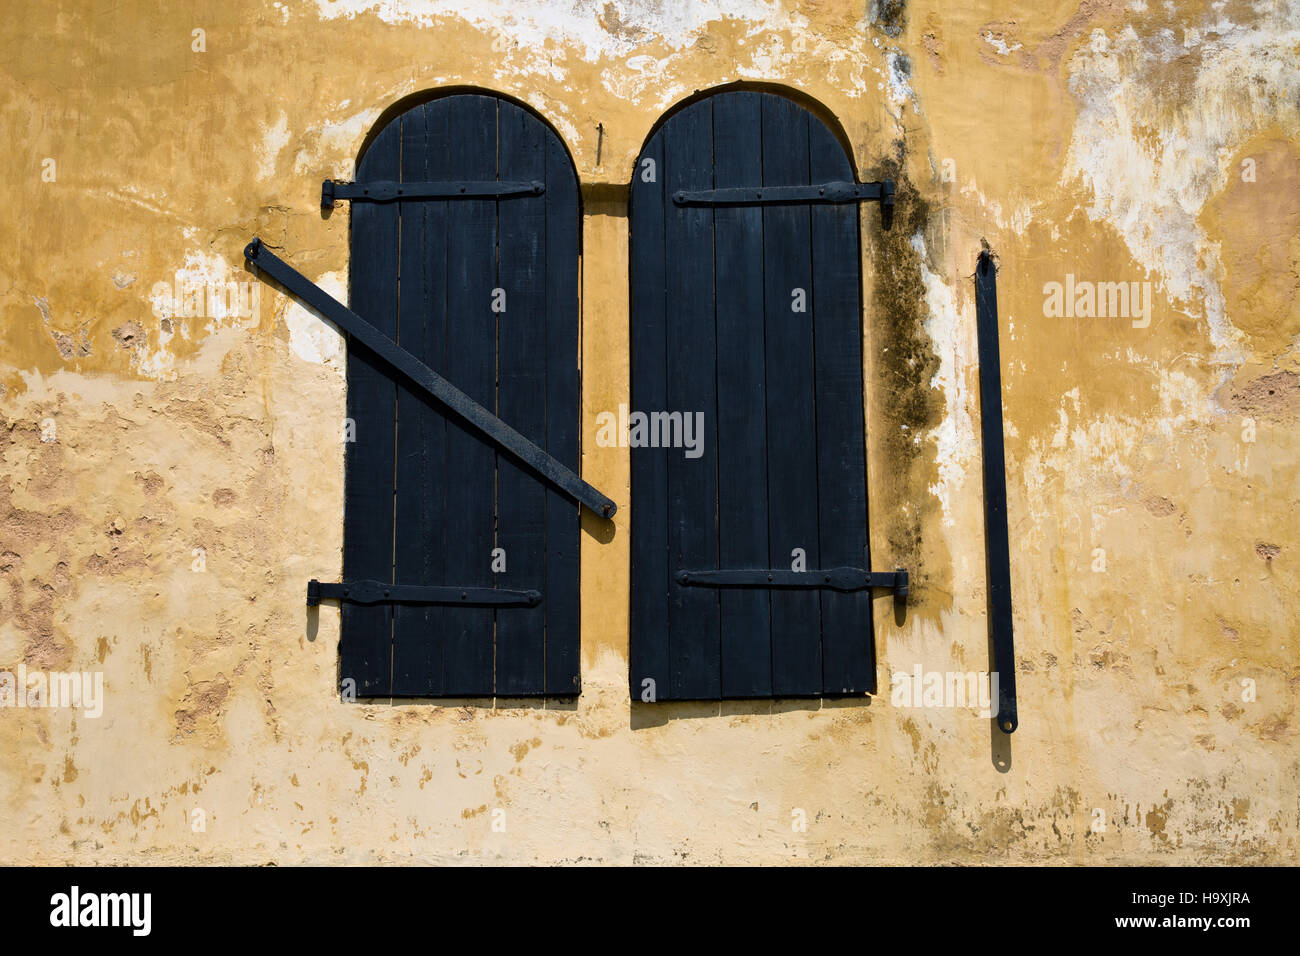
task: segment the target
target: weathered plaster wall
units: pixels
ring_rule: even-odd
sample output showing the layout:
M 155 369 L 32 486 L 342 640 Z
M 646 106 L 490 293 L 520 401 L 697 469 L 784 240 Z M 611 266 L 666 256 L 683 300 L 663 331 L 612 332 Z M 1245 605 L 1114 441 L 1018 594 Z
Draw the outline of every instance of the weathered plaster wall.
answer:
M 176 5 L 12 0 L 0 26 L 7 229 L 0 233 L 0 669 L 102 670 L 107 701 L 98 720 L 70 710 L 0 709 L 0 858 L 8 862 L 494 860 L 517 861 L 1291 861 L 1298 842 L 1296 563 L 1300 392 L 1300 6 L 1293 2 L 765 0 L 408 0 L 233 0 Z M 348 271 L 346 209 L 320 216 L 320 179 L 347 175 L 373 121 L 405 95 L 455 85 L 488 87 L 532 104 L 566 139 L 584 184 L 584 475 L 623 504 L 612 532 L 590 525 L 583 541 L 583 697 L 573 706 L 342 705 L 335 692 L 338 611 L 303 607 L 304 581 L 337 577 L 341 549 L 343 353 L 334 332 L 267 289 L 248 317 L 217 307 L 187 318 L 168 303 L 158 283 L 247 281 L 240 249 L 257 233 L 301 270 L 342 295 Z M 636 153 L 659 116 L 695 91 L 739 80 L 797 87 L 844 127 L 862 178 L 897 177 L 902 201 L 889 233 L 870 206 L 863 217 L 873 555 L 914 570 L 907 617 L 876 616 L 882 695 L 870 701 L 648 706 L 627 701 L 628 451 L 594 447 L 595 414 L 628 399 L 626 191 Z M 1022 728 L 1007 742 L 970 709 L 896 707 L 888 691 L 893 671 L 987 671 L 972 272 L 982 239 L 998 256 Z M 1046 317 L 1044 285 L 1076 280 L 1151 282 L 1151 319 Z

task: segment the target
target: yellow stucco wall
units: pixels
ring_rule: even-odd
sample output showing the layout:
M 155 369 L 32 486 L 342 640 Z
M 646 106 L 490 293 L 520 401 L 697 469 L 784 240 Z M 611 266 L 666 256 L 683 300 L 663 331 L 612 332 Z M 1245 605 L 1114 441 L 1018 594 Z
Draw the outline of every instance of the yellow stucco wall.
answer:
M 1293 861 L 1300 827 L 1296 714 L 1300 280 L 1300 8 L 1293 2 L 762 0 L 469 0 L 297 0 L 179 4 L 12 0 L 0 25 L 7 229 L 0 231 L 0 669 L 103 671 L 104 713 L 0 707 L 0 859 L 6 862 L 721 861 Z M 583 537 L 582 697 L 573 705 L 343 705 L 336 696 L 338 610 L 304 608 L 305 580 L 338 578 L 341 550 L 344 357 L 337 335 L 267 288 L 251 317 L 173 315 L 158 283 L 249 281 L 240 250 L 254 233 L 337 295 L 347 288 L 347 207 L 321 217 L 320 180 L 347 175 L 374 120 L 404 96 L 453 85 L 488 88 L 530 103 L 566 140 L 583 183 L 583 475 L 621 504 L 612 535 L 592 522 Z M 901 201 L 889 233 L 872 205 L 863 211 L 871 540 L 878 565 L 907 565 L 915 582 L 905 618 L 876 614 L 881 695 L 869 701 L 643 705 L 628 702 L 629 452 L 594 445 L 595 416 L 629 398 L 626 183 L 655 120 L 696 91 L 738 81 L 795 87 L 843 126 L 861 178 L 896 177 Z M 972 273 L 982 239 L 998 257 L 1021 728 L 1008 742 L 970 708 L 903 708 L 889 699 L 893 672 L 988 671 Z M 1083 280 L 1151 282 L 1151 321 L 1045 316 L 1044 286 Z

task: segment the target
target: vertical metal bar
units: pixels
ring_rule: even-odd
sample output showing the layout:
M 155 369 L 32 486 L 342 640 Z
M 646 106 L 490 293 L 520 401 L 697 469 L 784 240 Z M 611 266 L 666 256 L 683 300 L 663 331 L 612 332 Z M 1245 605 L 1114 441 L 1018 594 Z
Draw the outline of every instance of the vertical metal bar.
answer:
M 997 725 L 1004 733 L 1011 734 L 1018 725 L 1017 713 L 1006 491 L 996 287 L 996 270 L 987 251 L 982 251 L 978 260 L 975 280 L 978 341 L 988 605 L 988 614 L 997 683 Z

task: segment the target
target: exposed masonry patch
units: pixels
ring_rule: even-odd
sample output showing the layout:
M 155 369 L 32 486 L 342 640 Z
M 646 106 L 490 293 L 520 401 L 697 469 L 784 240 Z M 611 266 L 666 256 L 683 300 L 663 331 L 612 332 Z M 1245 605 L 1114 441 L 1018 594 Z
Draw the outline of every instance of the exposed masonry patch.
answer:
M 1281 553 L 1281 549 L 1278 545 L 1264 542 L 1258 542 L 1255 547 L 1255 551 L 1258 556 L 1263 559 L 1270 562 Z
M 180 736 L 196 731 L 199 720 L 210 717 L 219 717 L 230 692 L 230 685 L 224 675 L 218 674 L 213 680 L 196 683 L 190 687 L 182 704 L 174 713 L 176 731 Z
M 85 328 L 79 330 L 80 341 L 75 340 L 72 336 L 52 327 L 52 314 L 48 300 L 44 297 L 33 296 L 33 301 L 37 307 L 47 331 L 53 340 L 60 356 L 65 360 L 84 357 L 92 354 Z
M 112 330 L 111 335 L 122 349 L 131 349 L 144 342 L 144 329 L 138 322 L 132 321 Z
M 930 60 L 932 66 L 938 75 L 943 76 L 945 71 L 943 58 L 946 51 L 941 35 L 934 31 L 927 31 L 922 38 L 922 44 Z
M 1221 388 L 1217 397 L 1224 408 L 1248 416 L 1276 422 L 1292 422 L 1300 411 L 1300 374 L 1287 370 L 1280 370 L 1260 377 L 1243 385 L 1234 382 Z
M 83 329 L 80 341 L 76 341 L 69 335 L 51 329 L 51 334 L 55 341 L 57 350 L 62 358 L 67 359 L 85 357 L 91 354 L 91 349 Z
M 1152 494 L 1143 499 L 1143 505 L 1150 513 L 1158 517 L 1166 517 L 1175 513 L 1178 508 L 1169 498 Z

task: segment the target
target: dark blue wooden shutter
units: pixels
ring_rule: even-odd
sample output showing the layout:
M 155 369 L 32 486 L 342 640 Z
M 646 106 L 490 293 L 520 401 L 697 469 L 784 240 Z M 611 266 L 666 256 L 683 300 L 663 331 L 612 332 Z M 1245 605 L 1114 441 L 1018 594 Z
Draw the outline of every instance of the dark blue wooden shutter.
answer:
M 543 599 L 534 607 L 343 603 L 340 678 L 355 680 L 358 697 L 574 696 L 580 690 L 578 586 L 579 506 L 407 382 L 353 339 L 348 354 L 348 411 L 357 435 L 345 452 L 344 580 L 540 591 Z M 431 100 L 392 119 L 372 140 L 357 168 L 357 182 L 542 182 L 543 194 L 492 198 L 354 202 L 351 209 L 351 308 L 434 371 L 575 472 L 578 466 L 578 200 L 576 176 L 564 146 L 550 128 L 529 111 L 494 96 L 465 94 Z M 495 548 L 505 551 L 506 572 L 491 571 Z M 505 312 L 492 310 L 497 289 L 504 293 Z
M 876 690 L 870 589 L 842 591 L 797 587 L 686 587 L 677 578 L 683 571 L 792 569 L 792 549 L 803 549 L 809 575 L 831 567 L 868 568 L 860 297 L 860 253 L 857 204 L 683 205 L 672 200 L 677 193 L 735 187 L 786 187 L 853 181 L 851 165 L 839 141 L 819 119 L 793 102 L 777 95 L 744 91 L 709 95 L 672 115 L 647 143 L 633 179 L 631 203 L 632 321 L 632 411 L 704 413 L 704 451 L 691 459 L 680 448 L 632 447 L 632 583 L 630 684 L 634 701 L 860 694 Z M 793 311 L 801 289 L 806 311 Z

